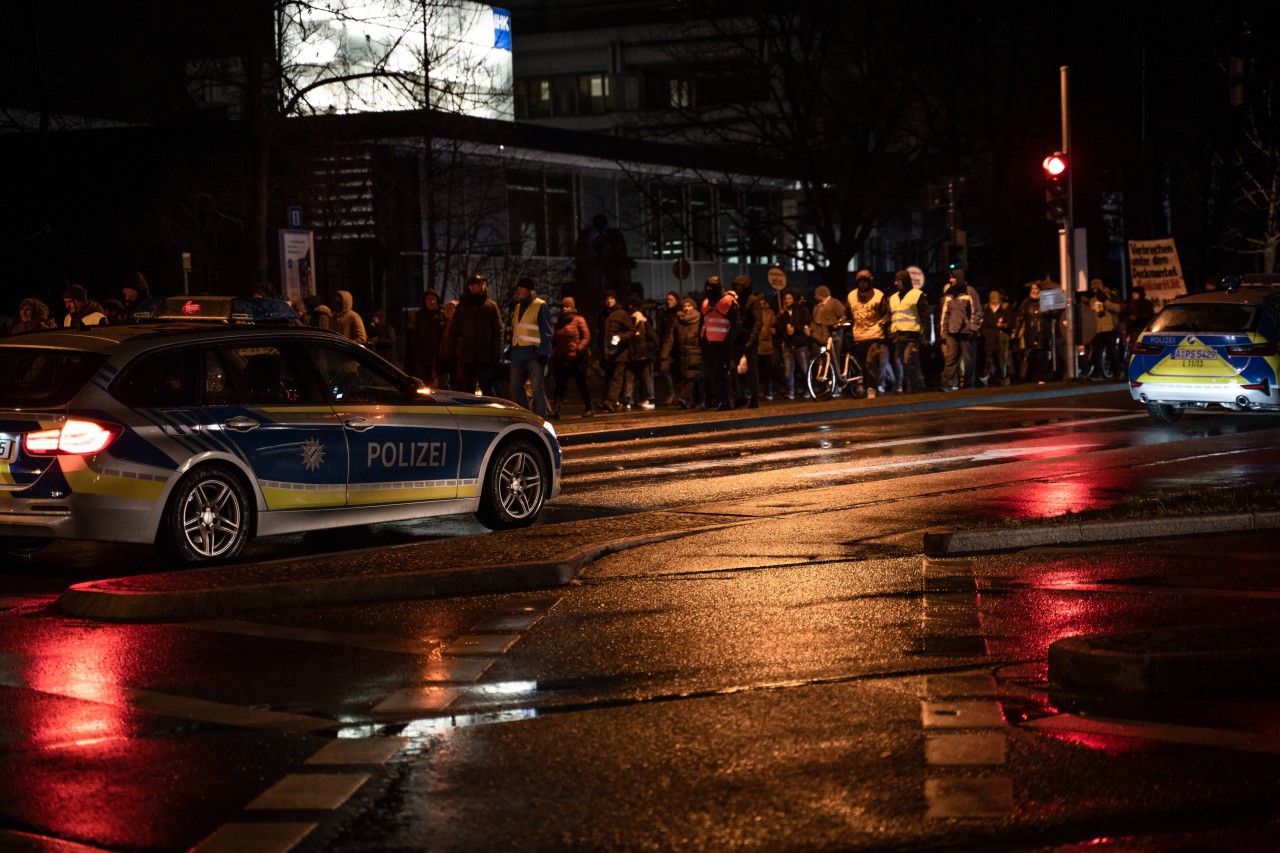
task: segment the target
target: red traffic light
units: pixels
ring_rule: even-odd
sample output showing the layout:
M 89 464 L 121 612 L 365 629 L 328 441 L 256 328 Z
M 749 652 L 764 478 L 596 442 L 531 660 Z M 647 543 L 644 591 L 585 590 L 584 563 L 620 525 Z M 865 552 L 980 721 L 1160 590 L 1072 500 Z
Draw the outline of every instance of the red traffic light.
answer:
M 1055 177 L 1060 176 L 1065 173 L 1068 167 L 1068 162 L 1066 157 L 1060 153 L 1056 152 L 1043 160 L 1042 165 L 1047 175 L 1051 177 Z

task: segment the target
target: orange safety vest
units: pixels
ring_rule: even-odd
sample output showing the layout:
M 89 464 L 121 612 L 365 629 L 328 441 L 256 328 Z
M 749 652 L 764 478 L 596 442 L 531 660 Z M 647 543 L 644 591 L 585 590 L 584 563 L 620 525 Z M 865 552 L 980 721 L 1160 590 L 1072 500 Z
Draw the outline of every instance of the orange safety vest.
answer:
M 731 297 L 726 296 L 713 306 L 708 299 L 704 299 L 701 309 L 703 320 L 702 337 L 712 342 L 722 342 L 726 340 L 731 328 L 728 312 L 730 306 Z

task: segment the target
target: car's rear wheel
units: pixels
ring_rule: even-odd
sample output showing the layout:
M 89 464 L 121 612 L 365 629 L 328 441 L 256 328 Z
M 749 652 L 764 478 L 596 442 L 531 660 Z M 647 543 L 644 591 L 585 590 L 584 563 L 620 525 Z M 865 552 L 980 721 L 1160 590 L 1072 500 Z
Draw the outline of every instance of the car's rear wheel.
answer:
M 1156 423 L 1171 424 L 1177 421 L 1181 416 L 1183 412 L 1181 408 L 1168 404 L 1150 403 L 1147 406 L 1150 419 Z
M 485 474 L 480 503 L 475 515 L 480 523 L 491 529 L 503 529 L 527 526 L 535 521 L 546 499 L 550 485 L 547 463 L 536 447 L 527 439 L 514 439 L 504 443 L 496 450 Z
M 22 536 L 1 536 L 0 541 L 0 553 L 21 559 L 29 559 L 49 545 L 52 541 L 52 537 Z
M 252 528 L 252 506 L 248 492 L 238 475 L 231 469 L 223 465 L 209 464 L 197 468 L 185 475 L 173 492 L 166 510 L 159 543 L 164 551 L 189 565 L 207 564 L 235 558 L 247 542 Z

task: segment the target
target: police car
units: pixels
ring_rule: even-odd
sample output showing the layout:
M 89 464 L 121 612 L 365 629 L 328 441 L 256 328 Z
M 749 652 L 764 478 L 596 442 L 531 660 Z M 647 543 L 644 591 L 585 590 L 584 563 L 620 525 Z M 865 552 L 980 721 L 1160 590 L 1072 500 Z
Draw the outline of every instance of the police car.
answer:
M 1224 408 L 1234 411 L 1280 411 L 1280 276 L 1245 276 L 1232 288 L 1186 296 L 1166 305 L 1133 341 L 1128 371 L 1132 399 L 1146 405 L 1152 421 L 1173 424 L 1186 409 Z
M 55 538 L 151 543 L 186 565 L 233 559 L 252 537 L 469 512 L 491 529 L 530 525 L 560 488 L 561 450 L 551 425 L 506 400 L 428 389 L 378 356 L 330 332 L 243 314 L 219 324 L 168 321 L 35 332 L 0 339 L 0 547 L 12 554 L 31 554 Z

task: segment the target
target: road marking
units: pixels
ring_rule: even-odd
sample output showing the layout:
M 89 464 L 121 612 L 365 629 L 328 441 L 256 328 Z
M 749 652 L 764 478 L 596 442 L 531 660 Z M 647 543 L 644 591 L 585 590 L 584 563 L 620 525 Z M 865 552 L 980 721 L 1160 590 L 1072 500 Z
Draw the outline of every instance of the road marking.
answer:
M 376 738 L 345 738 L 332 741 L 304 762 L 309 765 L 381 765 L 392 759 L 410 740 L 406 738 L 384 737 Z
M 995 697 L 998 693 L 994 676 L 987 674 L 940 674 L 927 676 L 926 689 L 929 695 L 935 698 L 980 697 Z
M 459 695 L 456 689 L 433 687 L 411 687 L 397 690 L 381 702 L 374 706 L 372 710 L 375 713 L 398 714 L 442 711 L 455 701 Z
M 1082 717 L 1071 714 L 1059 714 L 1054 716 L 1024 723 L 1023 726 L 1041 731 L 1067 733 L 1073 732 L 1150 740 L 1258 753 L 1280 754 L 1280 741 L 1271 735 L 1179 725 L 1094 717 Z
M 1097 592 L 1136 595 L 1171 595 L 1180 597 L 1193 596 L 1224 598 L 1274 599 L 1280 598 L 1280 590 L 1230 589 L 1193 587 L 1180 587 L 1132 584 L 1100 583 L 1081 583 L 1065 581 L 1064 582 L 1030 585 L 1027 589 L 1061 592 Z
M 477 681 L 494 663 L 494 658 L 470 657 L 449 657 L 427 664 L 422 673 L 422 681 L 437 683 L 469 683 Z
M 293 848 L 318 826 L 314 823 L 290 822 L 261 822 L 257 823 L 226 823 L 194 848 L 194 853 L 286 853 Z
M 925 796 L 928 809 L 925 817 L 934 819 L 951 818 L 1006 818 L 1013 810 L 1012 779 L 1000 777 L 979 778 L 927 779 L 925 785 Z
M 130 708 L 158 715 L 245 728 L 297 732 L 315 731 L 333 727 L 333 720 L 281 712 L 250 708 L 130 688 L 115 684 L 84 681 L 62 681 L 55 685 L 32 686 L 0 668 L 0 685 L 50 695 L 90 702 L 107 706 Z
M 314 773 L 287 775 L 245 807 L 249 810 L 316 810 L 333 811 L 345 804 L 371 777 L 366 774 L 345 774 Z
M 1005 734 L 996 733 L 970 733 L 959 734 L 936 735 L 927 737 L 925 747 L 926 762 L 931 765 L 944 766 L 980 766 L 999 765 L 1005 763 L 1007 746 Z
M 181 627 L 223 633 L 272 639 L 279 639 L 398 653 L 425 655 L 433 653 L 440 647 L 442 641 L 434 639 L 423 640 L 385 636 L 366 635 L 235 620 L 204 620 L 196 622 L 181 623 Z
M 1000 704 L 992 700 L 962 700 L 934 701 L 926 700 L 921 702 L 922 724 L 927 728 L 988 728 L 1005 727 L 1007 724 Z
M 473 633 L 500 633 L 519 632 L 527 630 L 544 617 L 547 610 L 530 607 L 526 607 L 516 610 L 495 614 L 477 624 L 472 629 Z
M 521 637 L 517 632 L 506 634 L 466 634 L 449 641 L 444 645 L 443 654 L 448 657 L 484 655 L 482 656 L 494 656 L 502 654 L 511 648 Z

